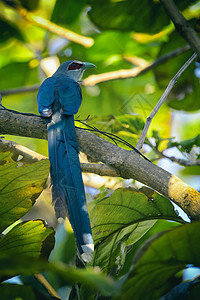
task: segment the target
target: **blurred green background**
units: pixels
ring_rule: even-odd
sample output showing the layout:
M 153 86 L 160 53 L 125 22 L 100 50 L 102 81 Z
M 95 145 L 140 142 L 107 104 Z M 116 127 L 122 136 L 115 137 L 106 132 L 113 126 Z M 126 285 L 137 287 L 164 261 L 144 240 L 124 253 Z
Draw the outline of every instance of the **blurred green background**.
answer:
M 193 53 L 184 40 L 175 30 L 159 1 L 119 0 L 40 0 L 34 1 L 28 0 L 8 1 L 0 0 L 0 90 L 2 94 L 2 103 L 6 108 L 22 112 L 37 114 L 37 88 L 46 77 L 51 75 L 61 63 L 73 59 L 95 63 L 96 68 L 85 73 L 82 87 L 83 99 L 82 105 L 76 117 L 80 120 L 87 120 L 88 124 L 96 127 L 101 130 L 113 133 L 135 146 L 141 134 L 145 121 L 163 93 L 171 79 Z M 187 167 L 179 166 L 163 156 L 173 156 L 194 162 L 200 158 L 200 140 L 199 136 L 200 120 L 200 89 L 199 80 L 194 73 L 196 66 L 193 62 L 181 76 L 164 104 L 153 120 L 142 152 L 154 162 L 175 174 L 195 188 L 200 190 L 200 173 L 199 166 Z M 93 206 L 92 200 L 102 198 L 117 187 L 135 186 L 132 180 L 123 180 L 119 178 L 111 178 L 88 174 L 84 174 L 85 183 L 89 208 Z M 74 238 L 68 223 L 66 221 L 65 228 L 61 225 L 58 230 L 56 247 L 50 258 L 54 261 L 63 261 L 68 263 L 74 260 L 75 248 L 68 245 L 74 245 Z M 51 203 L 51 193 L 47 187 L 42 194 L 33 208 L 23 219 L 41 218 L 47 220 L 49 224 L 56 227 L 57 223 Z M 176 5 L 199 34 L 200 1 L 177 0 Z M 9 135 L 5 136 L 5 140 L 12 140 L 48 157 L 47 141 Z M 50 279 L 58 289 L 63 284 L 54 277 Z M 119 70 L 128 74 L 135 72 L 127 78 L 120 78 Z M 153 232 L 162 227 L 170 227 L 162 222 L 154 228 Z M 102 82 L 92 85 L 93 75 Z M 19 88 L 23 91 L 10 94 L 14 88 Z M 30 87 L 30 91 L 23 92 L 24 87 Z M 81 161 L 87 161 L 85 156 L 81 154 Z M 103 73 L 111 78 L 103 80 Z M 128 263 L 133 259 L 131 253 Z M 128 268 L 125 264 L 125 273 Z M 159 58 L 165 58 L 162 62 Z

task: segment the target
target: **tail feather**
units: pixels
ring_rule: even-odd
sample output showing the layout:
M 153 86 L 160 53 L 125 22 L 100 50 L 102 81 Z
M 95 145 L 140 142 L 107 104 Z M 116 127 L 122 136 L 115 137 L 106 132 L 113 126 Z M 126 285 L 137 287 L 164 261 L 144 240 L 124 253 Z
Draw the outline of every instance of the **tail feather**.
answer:
M 52 200 L 55 207 L 56 216 L 65 218 L 68 213 L 70 222 L 74 231 L 77 247 L 80 254 L 85 261 L 91 260 L 91 253 L 93 252 L 94 248 L 89 218 L 86 201 L 84 187 L 82 179 L 82 175 L 78 155 L 78 145 L 76 136 L 73 116 L 63 116 L 60 122 L 56 124 L 50 124 L 48 128 L 49 157 L 51 165 L 50 171 L 51 175 L 52 193 Z

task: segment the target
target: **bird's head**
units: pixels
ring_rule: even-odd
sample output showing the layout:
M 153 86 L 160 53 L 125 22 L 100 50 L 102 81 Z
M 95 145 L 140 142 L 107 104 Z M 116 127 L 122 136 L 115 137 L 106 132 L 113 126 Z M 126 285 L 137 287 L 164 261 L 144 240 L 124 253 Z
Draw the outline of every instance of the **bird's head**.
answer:
M 61 64 L 57 71 L 56 71 L 54 75 L 58 75 L 62 73 L 68 76 L 74 80 L 78 82 L 79 81 L 80 81 L 85 70 L 89 68 L 94 68 L 95 66 L 94 64 L 87 62 L 83 62 L 75 60 L 70 60 L 72 61 L 63 62 L 65 63 Z

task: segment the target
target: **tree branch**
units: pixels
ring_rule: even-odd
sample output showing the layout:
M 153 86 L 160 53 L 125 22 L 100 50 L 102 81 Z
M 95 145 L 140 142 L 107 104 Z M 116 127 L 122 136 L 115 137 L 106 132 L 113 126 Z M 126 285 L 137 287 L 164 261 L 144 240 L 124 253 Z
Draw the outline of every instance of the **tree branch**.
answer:
M 167 13 L 173 22 L 175 27 L 180 34 L 188 43 L 191 47 L 197 54 L 200 59 L 200 39 L 195 31 L 190 24 L 183 16 L 179 11 L 173 1 L 174 0 L 160 0 L 160 1 L 164 7 Z
M 150 141 L 147 144 L 149 145 L 158 156 L 158 157 L 153 160 L 155 161 L 159 159 L 163 158 L 171 160 L 171 162 L 174 162 L 180 165 L 185 167 L 188 166 L 186 167 L 196 166 L 200 166 L 200 159 L 198 159 L 194 161 L 186 160 L 187 159 L 178 158 L 174 156 L 169 156 L 164 154 L 162 150 L 162 152 L 158 150 L 158 148 L 153 145 L 152 144 Z
M 4 152 L 8 151 L 12 152 L 16 160 L 18 160 L 17 159 L 21 161 L 30 163 L 35 161 L 39 161 L 43 159 L 48 159 L 48 157 L 42 155 L 34 151 L 30 150 L 30 149 L 12 141 L 8 141 L 0 138 L 0 151 Z M 91 173 L 93 173 L 102 176 L 118 177 L 120 176 L 115 169 L 104 164 L 82 163 L 81 162 L 81 166 L 82 172 Z M 20 160 L 20 156 L 22 157 Z
M 86 86 L 93 86 L 97 84 L 102 82 L 120 79 L 123 79 L 136 77 L 142 75 L 160 65 L 173 58 L 190 49 L 190 46 L 187 45 L 185 46 L 177 49 L 155 60 L 154 62 L 143 65 L 138 66 L 131 69 L 123 69 L 111 72 L 108 72 L 95 75 L 92 75 L 83 80 L 83 85 Z
M 59 296 L 55 290 L 52 286 L 47 280 L 44 276 L 44 275 L 40 273 L 32 275 L 35 277 L 35 278 L 43 287 L 49 294 L 50 296 L 55 297 L 52 299 L 62 300 Z
M 162 153 L 161 152 L 161 157 L 171 160 L 171 161 L 176 163 L 182 166 L 188 167 L 195 166 L 200 166 L 200 159 L 199 159 L 195 161 L 190 161 L 185 159 L 177 158 L 173 156 L 168 156 Z
M 83 80 L 82 85 L 85 86 L 93 86 L 101 82 L 119 79 L 122 73 L 124 73 L 123 77 L 122 78 L 125 78 L 136 77 L 146 73 L 147 72 L 175 57 L 189 50 L 191 46 L 187 45 L 186 45 L 173 51 L 157 59 L 153 62 L 152 63 L 148 63 L 142 66 L 133 68 L 132 69 L 122 70 L 118 70 L 114 72 L 109 72 L 101 74 L 96 75 L 92 75 Z M 3 96 L 14 94 L 23 93 L 39 90 L 40 84 L 35 84 L 35 85 L 9 89 L 3 90 L 0 91 L 0 94 Z M 126 58 L 125 56 L 125 59 L 131 62 L 131 58 Z
M 194 189 L 170 173 L 142 158 L 139 154 L 132 150 L 131 151 L 125 150 L 87 131 L 77 128 L 76 131 L 80 150 L 93 159 L 93 161 L 100 161 L 104 163 L 108 166 L 114 168 L 121 178 L 132 178 L 154 189 L 176 203 L 194 220 L 200 220 L 200 194 Z M 46 120 L 40 116 L 23 114 L 1 108 L 0 111 L 0 130 L 1 134 L 6 134 L 30 137 L 34 138 L 47 139 Z
M 94 42 L 93 38 L 84 36 L 76 33 L 60 26 L 42 17 L 38 16 L 35 14 L 30 12 L 23 7 L 17 6 L 15 6 L 15 11 L 17 11 L 21 17 L 25 19 L 26 21 L 35 25 L 39 27 L 47 30 L 58 35 L 76 43 L 80 44 L 85 47 L 91 47 L 94 43 Z M 5 8 L 1 14 L 5 17 L 7 13 Z M 7 5 L 11 8 L 13 9 L 12 0 L 10 5 L 9 5 L 9 1 L 7 1 Z

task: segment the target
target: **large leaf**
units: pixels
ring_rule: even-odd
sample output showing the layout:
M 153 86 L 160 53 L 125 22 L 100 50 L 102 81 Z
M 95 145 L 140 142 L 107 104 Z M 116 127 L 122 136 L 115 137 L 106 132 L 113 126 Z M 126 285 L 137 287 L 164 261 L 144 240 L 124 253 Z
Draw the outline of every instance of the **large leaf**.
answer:
M 111 196 L 100 201 L 95 205 L 90 214 L 92 227 L 93 236 L 95 243 L 95 252 L 93 261 L 93 265 L 99 266 L 104 272 L 111 273 L 115 273 L 120 270 L 124 263 L 127 252 L 127 247 L 132 245 L 138 241 L 155 223 L 157 219 L 168 219 L 180 222 L 182 222 L 182 219 L 178 217 L 170 201 L 149 189 L 145 189 L 144 192 L 139 192 L 130 188 L 126 189 L 117 189 Z
M 122 290 L 122 297 L 119 299 L 131 299 L 134 297 L 135 300 L 144 299 L 149 300 L 158 298 L 167 292 L 174 286 L 177 284 L 178 279 L 175 281 L 175 276 L 189 264 L 199 267 L 200 265 L 200 258 L 199 254 L 200 250 L 200 245 L 199 241 L 200 237 L 200 222 L 196 222 L 192 224 L 187 224 L 171 230 L 159 237 L 150 244 L 145 252 L 135 265 L 130 273 L 128 278 L 124 284 Z
M 13 228 L 5 235 L 0 239 L 0 253 L 4 253 L 9 256 L 12 257 L 12 255 L 15 259 L 18 257 L 32 258 L 33 259 L 41 257 L 44 258 L 48 258 L 51 250 L 54 245 L 54 229 L 46 227 L 44 221 L 40 220 L 33 220 L 31 221 L 26 221 L 18 224 Z
M 64 0 L 57 0 L 52 14 L 52 21 L 56 23 L 63 24 L 68 24 L 76 20 L 79 16 L 85 4 L 86 0 L 81 0 L 77 1 L 71 0 L 66 1 Z
M 97 270 L 91 269 L 93 268 L 82 269 L 78 269 L 67 267 L 66 265 L 62 264 L 51 264 L 50 262 L 49 268 L 50 266 L 50 270 L 60 276 L 65 280 L 66 284 L 77 283 L 77 282 L 83 284 L 83 285 L 88 287 L 94 291 L 98 291 L 103 295 L 107 295 L 105 296 L 111 295 L 114 291 L 115 288 L 113 280 L 109 277 L 107 277 L 103 274 Z
M 45 226 L 44 221 L 40 220 L 35 220 L 33 221 L 29 221 L 23 222 L 17 225 L 13 228 L 5 235 L 0 239 L 0 259 L 1 271 L 0 269 L 1 278 L 8 278 L 20 274 L 29 274 L 37 272 L 44 268 L 45 264 L 39 263 L 38 259 L 40 258 L 44 260 L 47 259 L 54 246 L 54 230 Z
M 49 171 L 49 160 L 43 160 L 26 165 L 19 161 L 15 161 L 12 153 L 8 152 L 0 153 L 0 220 L 0 233 L 7 227 L 19 219 L 29 211 L 42 191 L 48 175 Z
M 89 11 L 89 15 L 92 21 L 98 26 L 102 29 L 115 29 L 123 31 L 126 30 L 132 30 L 142 32 L 155 33 L 161 31 L 164 26 L 168 25 L 170 20 L 159 1 L 147 0 L 142 1 L 138 0 L 126 0 L 122 1 L 104 0 L 89 0 L 88 2 L 91 6 L 92 9 Z M 177 0 L 176 3 L 181 10 L 196 1 L 184 0 Z

